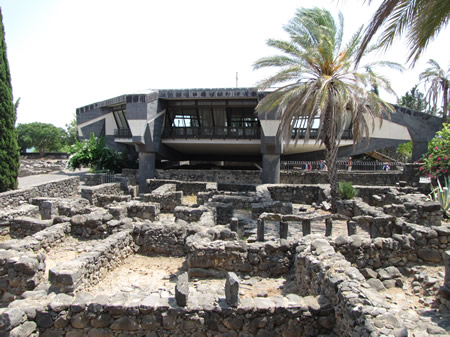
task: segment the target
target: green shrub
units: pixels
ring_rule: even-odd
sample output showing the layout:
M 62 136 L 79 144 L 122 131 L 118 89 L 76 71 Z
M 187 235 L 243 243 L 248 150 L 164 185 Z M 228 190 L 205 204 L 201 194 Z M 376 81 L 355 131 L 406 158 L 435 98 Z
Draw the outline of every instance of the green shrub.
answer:
M 353 187 L 351 182 L 339 182 L 339 191 L 343 199 L 349 200 L 356 196 L 357 192 L 357 190 Z
M 73 144 L 68 152 L 72 154 L 68 162 L 68 167 L 74 170 L 83 167 L 90 168 L 94 171 L 104 170 L 119 173 L 125 165 L 125 156 L 107 147 L 104 142 L 103 138 L 96 138 L 92 133 L 89 140 L 85 140 L 80 142 L 76 140 L 74 146 Z
M 448 177 L 450 168 L 450 124 L 443 124 L 442 130 L 438 131 L 435 136 L 428 144 L 428 151 L 427 155 L 423 159 L 423 166 L 420 167 L 420 171 L 427 174 L 432 179 L 444 177 Z

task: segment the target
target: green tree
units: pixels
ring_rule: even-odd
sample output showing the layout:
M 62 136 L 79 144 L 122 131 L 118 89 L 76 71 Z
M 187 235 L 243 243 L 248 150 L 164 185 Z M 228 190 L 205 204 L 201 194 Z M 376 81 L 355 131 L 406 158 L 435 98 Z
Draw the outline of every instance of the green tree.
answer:
M 19 154 L 15 130 L 16 112 L 16 106 L 13 102 L 10 71 L 7 56 L 7 49 L 5 39 L 5 34 L 2 13 L 0 8 L 0 92 L 0 193 L 8 190 L 17 188 L 17 181 L 19 166 Z
M 361 59 L 373 36 L 377 33 L 379 29 L 384 28 L 380 38 L 381 45 L 386 49 L 392 44 L 395 39 L 406 33 L 407 42 L 410 52 L 407 61 L 414 65 L 428 45 L 448 23 L 450 18 L 450 1 L 446 0 L 383 0 L 381 4 L 375 13 L 365 31 L 365 35 L 360 47 L 357 57 L 357 62 Z M 370 4 L 373 0 L 365 0 Z
M 17 132 L 18 142 L 21 151 L 25 152 L 29 148 L 34 147 L 41 155 L 46 152 L 59 151 L 63 146 L 67 137 L 65 130 L 48 123 L 32 122 L 34 123 L 20 124 L 16 127 Z
M 379 117 L 380 124 L 382 113 L 392 111 L 392 107 L 380 99 L 372 89 L 375 85 L 392 92 L 388 80 L 375 74 L 377 64 L 365 65 L 359 71 L 353 68 L 356 52 L 360 46 L 362 27 L 352 37 L 346 45 L 342 47 L 343 25 L 343 18 L 341 14 L 337 23 L 326 9 L 298 9 L 296 15 L 283 29 L 291 36 L 289 41 L 269 39 L 267 44 L 278 49 L 283 54 L 260 59 L 254 64 L 254 68 L 274 67 L 280 70 L 276 74 L 261 82 L 258 87 L 266 89 L 275 85 L 280 86 L 260 101 L 256 109 L 259 114 L 264 114 L 276 108 L 281 117 L 279 132 L 285 142 L 291 141 L 292 129 L 298 127 L 306 128 L 305 143 L 309 138 L 310 130 L 316 116 L 320 119 L 317 141 L 325 146 L 328 175 L 331 189 L 332 205 L 333 210 L 339 197 L 336 160 L 338 147 L 345 128 L 351 127 L 353 134 L 353 141 L 357 142 L 369 135 L 370 127 L 375 128 L 375 117 Z M 380 62 L 379 64 L 401 69 L 398 64 Z
M 413 110 L 421 112 L 424 112 L 426 105 L 425 95 L 417 89 L 418 85 L 415 85 L 410 91 L 405 93 L 399 100 L 398 98 L 397 104 L 401 106 L 406 107 Z
M 442 123 L 446 123 L 448 115 L 448 107 L 450 84 L 450 67 L 446 72 L 435 60 L 431 59 L 427 63 L 431 66 L 419 75 L 420 80 L 424 81 L 426 86 L 429 85 L 429 87 L 427 91 L 428 105 L 433 111 L 437 111 L 439 102 L 442 95 Z
M 65 141 L 66 145 L 71 145 L 75 144 L 76 140 L 78 140 L 78 136 L 77 121 L 76 116 L 74 116 L 70 123 L 65 125 L 66 129 L 66 137 Z

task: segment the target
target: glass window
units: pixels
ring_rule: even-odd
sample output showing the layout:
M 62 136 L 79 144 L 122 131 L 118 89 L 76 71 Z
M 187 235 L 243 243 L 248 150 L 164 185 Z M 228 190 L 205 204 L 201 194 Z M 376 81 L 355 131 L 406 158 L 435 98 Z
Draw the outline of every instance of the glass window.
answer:
M 125 105 L 122 106 L 113 108 L 113 113 L 118 129 L 129 129 L 129 125 L 127 121 L 126 114 Z

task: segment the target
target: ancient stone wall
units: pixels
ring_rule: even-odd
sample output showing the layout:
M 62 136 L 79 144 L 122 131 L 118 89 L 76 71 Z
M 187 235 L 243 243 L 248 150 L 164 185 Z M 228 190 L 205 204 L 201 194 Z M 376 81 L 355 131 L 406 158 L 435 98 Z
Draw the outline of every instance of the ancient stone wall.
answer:
M 158 169 L 156 172 L 156 179 L 171 180 L 193 181 L 204 182 L 218 182 L 232 184 L 261 184 L 261 172 L 256 170 L 209 170 L 177 169 L 162 170 Z
M 157 179 L 147 179 L 147 192 L 150 193 L 158 188 L 163 185 L 168 184 L 176 184 L 176 191 L 182 191 L 184 195 L 195 195 L 200 192 L 203 192 L 211 190 L 217 190 L 217 184 L 215 183 L 196 181 L 195 180 L 191 181 L 190 180 L 184 181 L 179 180 Z
M 52 286 L 62 292 L 70 294 L 80 290 L 85 287 L 97 284 L 107 272 L 109 270 L 113 269 L 122 263 L 124 259 L 135 251 L 135 247 L 133 239 L 131 235 L 131 230 L 125 230 L 118 233 L 113 234 L 103 240 L 100 240 L 91 246 L 89 251 L 80 255 L 75 259 L 61 263 L 49 270 L 49 280 Z
M 250 275 L 257 275 L 265 277 L 278 277 L 288 272 L 293 265 L 296 243 L 294 240 L 286 240 L 248 243 L 238 240 L 214 240 L 208 237 L 199 235 L 194 235 L 187 238 L 186 242 L 187 254 L 187 260 L 190 276 L 195 277 L 223 277 L 226 272 L 248 273 Z
M 160 204 L 160 208 L 162 212 L 173 212 L 176 207 L 181 205 L 183 200 L 183 191 L 176 191 L 176 184 L 165 184 L 155 189 L 150 193 L 141 194 L 141 198 L 145 201 L 150 202 L 155 202 Z
M 327 186 L 323 185 L 286 185 L 279 184 L 275 185 L 263 185 L 269 191 L 270 195 L 273 200 L 284 201 L 295 203 L 299 203 L 312 204 L 313 202 L 318 203 L 326 200 L 326 192 Z
M 83 187 L 81 190 L 81 197 L 86 199 L 91 203 L 89 204 L 95 205 L 97 202 L 97 195 L 101 194 L 103 195 L 107 194 L 112 195 L 122 195 L 123 193 L 120 187 L 120 183 L 106 183 L 108 184 L 104 184 L 88 187 Z
M 75 195 L 78 193 L 79 177 L 70 177 L 65 179 L 49 182 L 28 188 L 0 193 L 0 204 L 3 208 L 14 207 L 19 207 L 19 206 L 30 202 L 33 197 L 56 197 L 67 198 Z
M 22 239 L 16 239 L 0 242 L 0 249 L 12 250 L 19 251 L 31 251 L 36 253 L 42 250 L 46 250 L 59 244 L 65 239 L 66 235 L 70 234 L 71 227 L 69 222 L 63 222 L 46 228 L 30 236 L 28 236 Z
M 158 169 L 156 172 L 156 179 L 167 180 L 195 181 L 200 182 L 205 181 L 216 182 L 224 185 L 223 189 L 242 190 L 246 185 L 245 189 L 253 189 L 252 185 L 261 184 L 261 172 L 256 170 L 209 170 L 175 169 Z M 398 182 L 403 181 L 412 186 L 417 186 L 419 181 L 418 168 L 415 166 L 406 164 L 403 171 L 359 171 L 355 172 L 339 171 L 339 181 L 349 181 L 356 185 L 369 186 L 373 185 L 384 186 L 395 186 Z M 280 175 L 280 182 L 283 184 L 328 184 L 328 177 L 326 171 L 307 171 L 295 169 L 293 170 L 281 170 Z M 130 185 L 136 185 L 137 170 L 123 170 L 121 174 L 128 178 Z M 241 187 L 233 187 L 233 185 L 241 185 Z
M 347 181 L 352 182 L 353 185 L 372 186 L 395 186 L 399 181 L 403 180 L 403 173 L 399 171 L 366 171 L 368 172 L 361 171 L 353 172 L 343 171 L 339 171 L 339 181 Z M 280 178 L 280 182 L 283 184 L 328 184 L 328 172 L 324 171 L 307 171 L 295 169 L 296 170 L 281 171 Z
M 300 295 L 324 295 L 329 299 L 335 312 L 335 320 L 334 332 L 340 336 L 363 336 L 400 335 L 404 336 L 407 332 L 401 321 L 389 312 L 389 307 L 381 300 L 377 292 L 370 287 L 364 287 L 365 277 L 340 254 L 336 252 L 326 239 L 311 235 L 301 239 L 298 244 L 295 266 L 296 278 Z
M 18 251 L 11 249 L 0 249 L 0 293 L 2 301 L 6 302 L 14 300 L 19 295 L 28 290 L 33 290 L 44 277 L 45 265 L 45 256 L 41 253 L 34 254 L 36 253 L 22 251 Z
M 186 226 L 174 223 L 169 225 L 146 223 L 139 223 L 134 226 L 133 236 L 135 241 L 139 248 L 138 253 L 145 255 L 159 254 L 173 256 L 185 256 L 185 241 L 188 231 Z
M 215 306 L 207 303 L 194 306 L 180 307 L 174 303 L 174 298 L 165 298 L 155 294 L 144 294 L 136 298 L 129 298 L 125 295 L 112 297 L 106 296 L 93 297 L 85 293 L 74 296 L 59 294 L 53 297 L 31 297 L 17 302 L 15 307 L 3 310 L 0 314 L 1 330 L 7 332 L 9 336 L 27 336 L 37 329 L 46 336 L 108 336 L 112 337 L 127 336 L 188 336 L 205 337 L 212 333 L 216 335 L 269 336 L 301 336 L 310 337 L 330 334 L 329 316 L 332 311 L 331 306 L 321 297 L 310 297 L 302 298 L 298 296 L 258 298 L 242 300 L 242 305 L 237 308 L 229 306 L 225 303 Z M 202 298 L 192 298 L 191 300 L 202 304 Z

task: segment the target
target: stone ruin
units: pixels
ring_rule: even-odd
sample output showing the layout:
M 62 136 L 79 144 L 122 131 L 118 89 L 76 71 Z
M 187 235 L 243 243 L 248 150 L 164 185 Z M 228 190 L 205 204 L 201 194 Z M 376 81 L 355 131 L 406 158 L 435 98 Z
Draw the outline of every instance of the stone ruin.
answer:
M 124 183 L 111 183 L 81 187 L 79 178 L 74 177 L 43 185 L 1 194 L 0 231 L 2 238 L 0 245 L 0 336 L 183 336 L 357 336 L 448 336 L 450 329 L 450 225 L 443 221 L 440 207 L 409 187 L 358 187 L 359 198 L 340 202 L 337 215 L 328 213 L 328 190 L 326 185 L 251 185 L 219 189 L 217 183 L 148 180 L 148 192 L 136 197 Z M 161 256 L 181 261 L 179 268 L 165 278 L 164 288 L 147 277 L 146 284 L 138 286 L 130 278 L 122 287 L 116 277 L 103 293 L 97 290 L 117 269 L 139 267 L 129 262 L 132 257 L 152 258 Z

